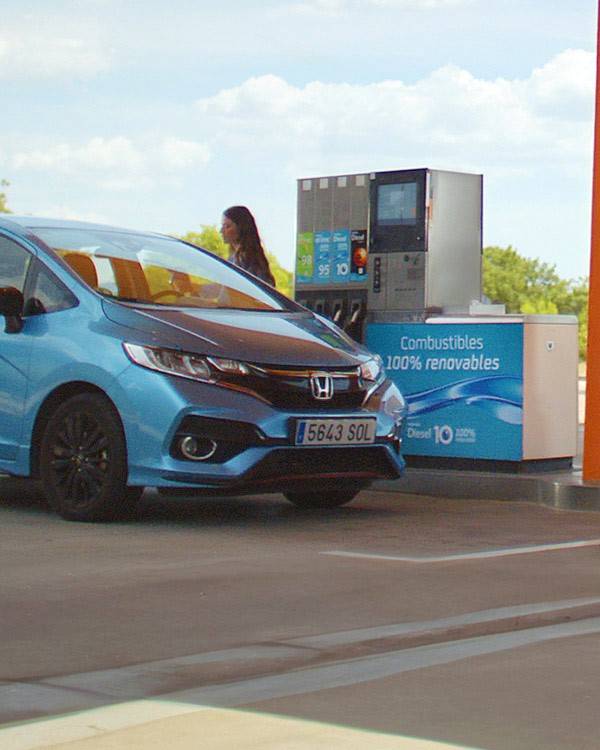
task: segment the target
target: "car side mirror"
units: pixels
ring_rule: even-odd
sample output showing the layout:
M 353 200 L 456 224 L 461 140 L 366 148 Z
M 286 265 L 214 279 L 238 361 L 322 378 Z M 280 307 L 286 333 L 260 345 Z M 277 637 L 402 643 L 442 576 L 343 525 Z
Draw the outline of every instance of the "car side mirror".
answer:
M 2 287 L 0 290 L 0 315 L 4 316 L 6 320 L 5 325 L 5 333 L 19 333 L 23 327 L 23 319 L 22 319 L 24 304 L 24 298 L 22 293 L 14 287 Z

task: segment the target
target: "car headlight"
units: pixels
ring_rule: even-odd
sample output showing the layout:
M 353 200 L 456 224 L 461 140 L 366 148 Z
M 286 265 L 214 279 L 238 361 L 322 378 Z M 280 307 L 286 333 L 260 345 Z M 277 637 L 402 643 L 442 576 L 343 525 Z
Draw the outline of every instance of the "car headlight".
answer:
M 384 377 L 385 373 L 384 374 L 383 362 L 380 356 L 377 355 L 368 360 L 360 366 L 360 376 L 363 381 L 376 382 Z
M 124 343 L 123 347 L 129 358 L 135 363 L 143 367 L 172 375 L 208 382 L 217 382 L 222 375 L 245 375 L 249 373 L 249 369 L 245 363 L 234 360 L 214 357 L 206 357 L 196 354 L 163 348 Z

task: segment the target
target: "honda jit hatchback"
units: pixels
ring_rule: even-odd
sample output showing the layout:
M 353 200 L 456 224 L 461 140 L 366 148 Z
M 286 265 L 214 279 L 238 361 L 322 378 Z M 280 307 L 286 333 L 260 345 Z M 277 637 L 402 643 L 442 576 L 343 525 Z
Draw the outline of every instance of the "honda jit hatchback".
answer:
M 385 376 L 381 362 L 328 320 L 298 305 L 258 279 L 202 249 L 170 237 L 91 224 L 14 216 L 0 218 L 0 473 L 40 479 L 49 504 L 66 519 L 85 521 L 110 519 L 129 510 L 147 486 L 181 495 L 193 488 L 209 495 L 278 492 L 298 506 L 324 508 L 344 504 L 375 480 L 399 478 L 405 465 L 400 450 L 405 403 L 397 387 Z

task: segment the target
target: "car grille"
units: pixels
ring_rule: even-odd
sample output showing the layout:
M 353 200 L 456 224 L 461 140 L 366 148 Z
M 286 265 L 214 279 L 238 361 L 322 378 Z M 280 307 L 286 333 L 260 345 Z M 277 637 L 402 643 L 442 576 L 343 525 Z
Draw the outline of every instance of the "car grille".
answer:
M 309 477 L 343 475 L 346 480 L 351 477 L 376 478 L 397 478 L 399 474 L 398 469 L 392 463 L 385 449 L 381 446 L 366 447 L 362 446 L 349 448 L 276 449 L 263 459 L 244 479 L 253 481 L 268 480 L 283 480 L 287 477 Z
M 227 379 L 230 384 L 246 391 L 251 391 L 275 407 L 287 410 L 307 412 L 327 410 L 344 411 L 359 408 L 364 402 L 368 392 L 361 378 L 357 367 L 341 369 L 325 368 L 297 369 L 250 365 L 250 374 L 233 379 Z M 331 399 L 323 400 L 316 399 L 311 390 L 310 378 L 313 373 L 323 373 L 331 376 L 333 383 L 333 395 Z

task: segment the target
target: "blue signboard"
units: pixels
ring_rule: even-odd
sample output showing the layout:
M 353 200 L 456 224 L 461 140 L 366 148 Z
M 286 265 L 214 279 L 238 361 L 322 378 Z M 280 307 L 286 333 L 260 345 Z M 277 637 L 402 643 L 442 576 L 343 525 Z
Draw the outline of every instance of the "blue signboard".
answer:
M 333 232 L 332 239 L 332 252 L 331 256 L 332 272 L 332 276 L 331 280 L 336 283 L 347 283 L 350 276 L 350 231 L 346 229 L 344 230 L 337 230 Z
M 319 231 L 314 233 L 314 273 L 313 281 L 319 283 L 331 283 L 331 261 L 332 239 L 332 233 L 328 231 Z
M 381 355 L 389 377 L 397 384 L 407 400 L 408 415 L 402 451 L 407 455 L 457 457 L 514 461 L 522 459 L 523 387 L 523 323 L 458 323 L 452 324 L 404 323 L 372 323 L 367 326 L 366 342 L 369 349 Z

